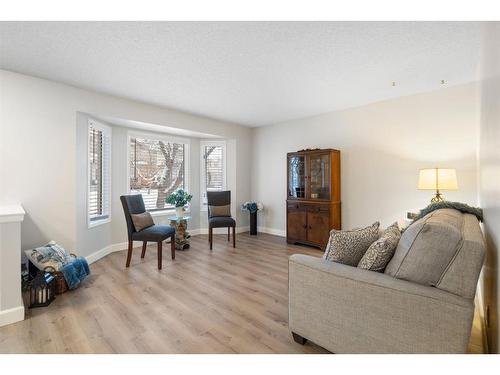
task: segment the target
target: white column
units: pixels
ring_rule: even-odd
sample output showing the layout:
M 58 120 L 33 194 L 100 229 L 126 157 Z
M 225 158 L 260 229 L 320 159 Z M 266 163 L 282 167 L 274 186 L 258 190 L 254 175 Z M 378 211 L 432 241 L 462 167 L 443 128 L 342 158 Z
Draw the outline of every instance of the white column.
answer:
M 21 287 L 21 222 L 23 221 L 25 213 L 21 205 L 13 205 L 11 206 L 0 206 L 0 326 L 2 326 L 19 321 L 24 320 L 24 305 L 22 300 Z

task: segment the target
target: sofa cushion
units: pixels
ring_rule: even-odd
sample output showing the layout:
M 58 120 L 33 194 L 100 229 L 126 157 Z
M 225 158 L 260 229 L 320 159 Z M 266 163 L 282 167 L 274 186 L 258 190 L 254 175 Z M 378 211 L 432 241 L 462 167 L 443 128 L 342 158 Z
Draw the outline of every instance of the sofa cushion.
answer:
M 164 225 L 154 225 L 137 232 L 132 233 L 132 240 L 139 241 L 149 241 L 156 242 L 163 241 L 174 234 L 175 234 L 175 230 L 173 227 Z
M 463 237 L 463 241 L 455 256 L 449 265 L 436 286 L 441 289 L 466 298 L 473 299 L 475 295 L 478 279 L 484 259 L 485 253 L 485 247 L 483 235 L 477 217 L 471 214 L 463 214 L 464 223 L 462 233 Z
M 452 209 L 441 209 L 432 212 L 410 225 L 403 233 L 392 259 L 386 267 L 385 273 L 396 278 L 410 281 L 425 285 L 436 286 L 451 263 L 462 244 L 463 215 L 459 211 Z
M 379 272 L 383 272 L 388 263 L 392 258 L 399 241 L 401 234 L 397 223 L 395 222 L 384 231 L 378 240 L 372 243 L 367 250 L 358 264 L 358 268 Z
M 228 227 L 235 227 L 236 223 L 234 219 L 230 217 L 212 217 L 208 219 L 209 228 Z
M 344 231 L 342 230 L 331 230 L 329 240 L 324 255 L 324 259 L 356 267 L 370 245 L 378 239 L 379 231 L 379 221 L 365 228 Z
M 154 225 L 154 222 L 150 213 L 149 212 L 145 212 L 143 213 L 135 214 L 131 214 L 132 221 L 134 225 L 136 231 L 140 231 L 146 228 L 150 227 Z

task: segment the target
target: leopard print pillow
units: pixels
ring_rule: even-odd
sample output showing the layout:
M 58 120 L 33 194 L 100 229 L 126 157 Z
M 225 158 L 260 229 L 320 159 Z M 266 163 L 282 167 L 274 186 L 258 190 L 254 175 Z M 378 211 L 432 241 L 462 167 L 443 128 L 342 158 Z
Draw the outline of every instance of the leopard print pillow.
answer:
M 392 258 L 401 237 L 401 232 L 396 221 L 384 231 L 378 240 L 377 240 L 371 244 L 359 263 L 357 267 L 368 270 L 379 272 L 383 272 L 388 263 Z
M 330 238 L 324 254 L 324 259 L 356 267 L 370 245 L 378 239 L 379 229 L 379 222 L 377 222 L 368 227 L 346 231 L 332 230 L 330 233 Z

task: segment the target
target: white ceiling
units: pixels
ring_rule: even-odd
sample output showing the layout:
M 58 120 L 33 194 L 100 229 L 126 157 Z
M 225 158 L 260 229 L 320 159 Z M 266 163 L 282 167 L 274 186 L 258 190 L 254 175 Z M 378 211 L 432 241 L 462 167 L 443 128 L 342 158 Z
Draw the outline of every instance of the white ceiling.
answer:
M 0 22 L 0 67 L 6 69 L 205 116 L 251 126 L 260 126 L 346 108 L 395 97 L 428 91 L 477 80 L 481 23 L 474 22 Z M 446 85 L 439 84 L 444 78 Z

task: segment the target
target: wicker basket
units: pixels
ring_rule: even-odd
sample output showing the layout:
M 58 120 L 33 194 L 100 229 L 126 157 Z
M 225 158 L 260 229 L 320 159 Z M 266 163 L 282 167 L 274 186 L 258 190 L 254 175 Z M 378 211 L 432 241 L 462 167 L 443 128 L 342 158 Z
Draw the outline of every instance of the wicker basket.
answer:
M 57 295 L 62 294 L 69 290 L 68 284 L 67 283 L 61 271 L 57 271 L 51 266 L 47 266 L 49 267 L 45 267 L 44 271 L 50 273 L 55 279 L 55 292 Z M 69 254 L 73 257 L 75 258 L 78 257 L 74 254 Z

